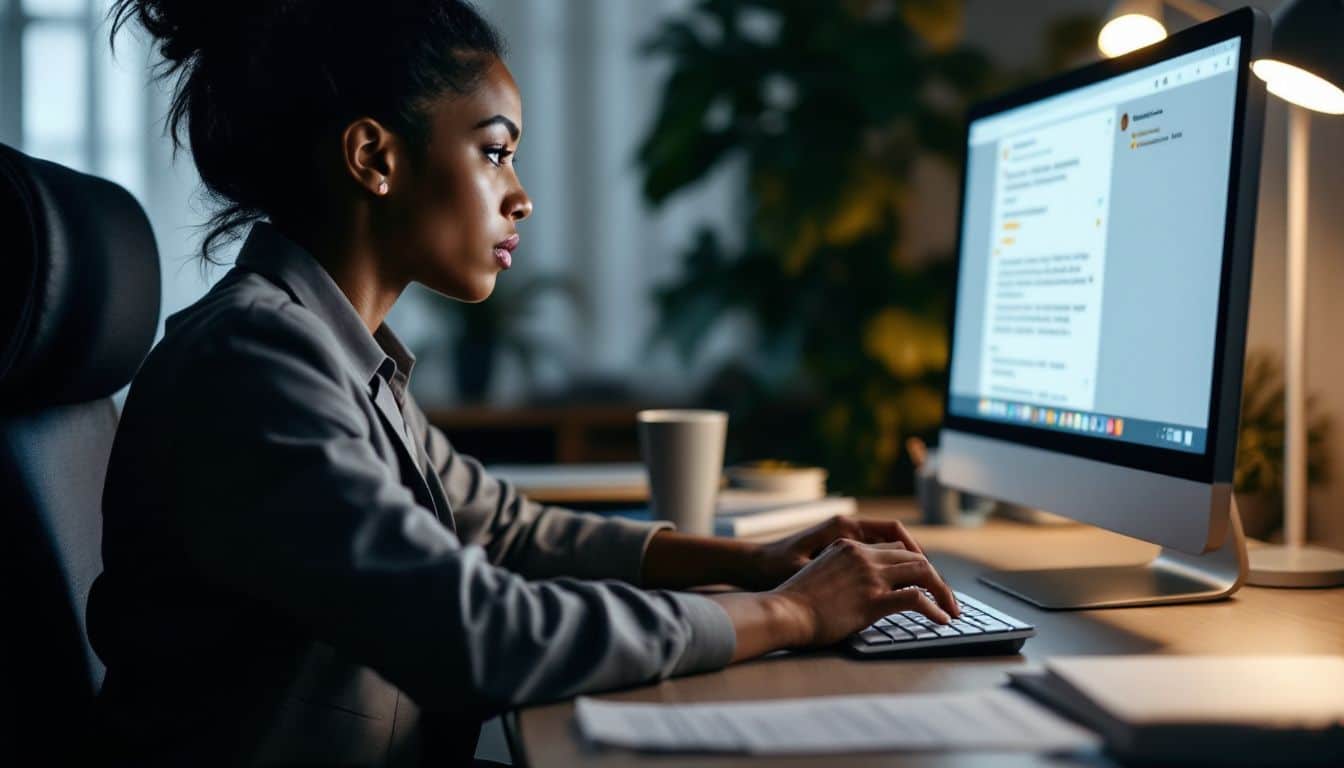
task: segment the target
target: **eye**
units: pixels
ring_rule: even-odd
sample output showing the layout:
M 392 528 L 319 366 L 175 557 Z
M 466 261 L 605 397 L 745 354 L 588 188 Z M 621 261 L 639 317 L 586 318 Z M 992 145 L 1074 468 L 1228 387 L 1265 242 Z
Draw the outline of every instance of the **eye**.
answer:
M 495 166 L 502 166 L 505 160 L 514 154 L 514 152 L 506 149 L 503 145 L 492 145 L 484 149 L 483 153 L 488 160 Z

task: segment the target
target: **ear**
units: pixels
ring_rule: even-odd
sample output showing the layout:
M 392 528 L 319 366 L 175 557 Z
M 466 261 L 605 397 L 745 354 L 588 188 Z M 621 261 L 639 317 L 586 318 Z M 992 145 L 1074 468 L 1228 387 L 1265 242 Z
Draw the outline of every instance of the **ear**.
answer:
M 393 189 L 400 152 L 400 144 L 396 135 L 372 118 L 363 117 L 352 122 L 343 131 L 341 137 L 343 157 L 347 173 L 359 186 L 374 196 L 385 196 Z

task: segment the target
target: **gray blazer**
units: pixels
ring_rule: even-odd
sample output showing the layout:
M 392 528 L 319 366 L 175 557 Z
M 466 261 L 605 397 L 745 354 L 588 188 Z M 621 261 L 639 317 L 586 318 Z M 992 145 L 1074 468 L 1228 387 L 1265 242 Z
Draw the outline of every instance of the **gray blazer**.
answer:
M 406 389 L 414 359 L 385 325 L 371 336 L 333 280 L 314 258 L 266 224 L 257 224 L 235 266 L 202 300 L 174 316 L 132 385 L 117 433 L 104 493 L 104 563 L 87 609 L 91 642 L 109 669 L 100 702 L 105 748 L 130 763 L 387 765 L 416 763 L 427 756 L 469 757 L 481 719 L 513 706 L 721 667 L 734 653 L 734 632 L 724 611 L 704 597 L 638 589 L 643 552 L 656 527 L 533 504 L 460 453 L 427 420 Z

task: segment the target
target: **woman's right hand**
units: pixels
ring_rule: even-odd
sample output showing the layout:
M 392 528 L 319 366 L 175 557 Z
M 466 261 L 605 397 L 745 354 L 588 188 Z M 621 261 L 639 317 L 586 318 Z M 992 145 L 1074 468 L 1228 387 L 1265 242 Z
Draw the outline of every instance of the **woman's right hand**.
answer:
M 952 592 L 922 552 L 908 550 L 902 543 L 865 544 L 851 539 L 838 539 L 788 580 L 770 592 L 712 596 L 726 609 L 737 630 L 737 661 L 782 648 L 823 646 L 835 643 L 884 616 L 913 609 L 942 624 L 960 614 Z M 924 590 L 933 595 L 937 602 L 929 599 Z
M 902 543 L 865 544 L 851 539 L 838 539 L 804 568 L 773 591 L 796 602 L 806 627 L 806 645 L 825 645 L 837 642 L 884 616 L 903 611 L 915 610 L 940 623 L 946 623 L 959 612 L 952 590 L 946 585 L 923 553 L 908 550 Z M 937 604 L 926 595 L 924 589 L 936 598 Z

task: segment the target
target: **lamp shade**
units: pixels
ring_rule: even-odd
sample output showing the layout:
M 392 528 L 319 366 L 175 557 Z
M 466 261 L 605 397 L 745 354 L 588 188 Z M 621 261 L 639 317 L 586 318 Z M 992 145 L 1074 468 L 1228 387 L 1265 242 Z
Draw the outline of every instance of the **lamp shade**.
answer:
M 1344 113 L 1344 0 L 1288 0 L 1274 15 L 1274 36 L 1271 56 L 1254 63 L 1253 67 L 1257 75 L 1266 81 L 1269 91 L 1284 99 L 1315 111 L 1337 114 Z
M 1338 86 L 1344 84 L 1344 0 L 1289 0 L 1274 15 L 1273 51 L 1275 59 L 1300 67 Z
M 1112 58 L 1165 39 L 1167 32 L 1163 23 L 1163 9 L 1161 0 L 1119 0 L 1113 2 L 1106 17 L 1106 21 L 1098 36 L 1098 47 L 1103 55 Z

